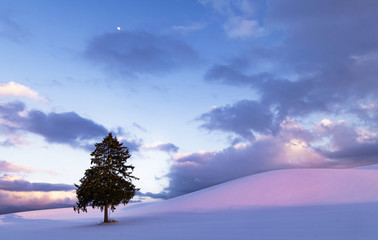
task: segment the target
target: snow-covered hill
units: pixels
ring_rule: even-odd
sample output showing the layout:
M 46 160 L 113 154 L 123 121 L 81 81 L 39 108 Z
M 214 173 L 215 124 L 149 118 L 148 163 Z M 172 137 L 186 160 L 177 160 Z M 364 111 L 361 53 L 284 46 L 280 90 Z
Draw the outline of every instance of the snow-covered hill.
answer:
M 99 224 L 102 219 L 102 213 L 95 209 L 86 214 L 76 214 L 71 208 L 65 209 L 47 210 L 4 215 L 0 216 L 0 233 L 1 239 L 135 239 L 143 240 L 148 239 L 279 239 L 301 240 L 312 239 L 377 239 L 378 231 L 378 168 L 375 166 L 355 169 L 305 169 L 273 171 L 246 177 L 176 198 L 155 203 L 129 205 L 125 207 L 120 207 L 110 216 L 120 222 L 111 224 Z
M 240 208 L 258 206 L 293 206 L 316 205 L 325 205 L 359 203 L 378 202 L 378 168 L 375 170 L 367 167 L 363 169 L 298 169 L 274 171 L 253 175 L 180 197 L 168 201 L 164 204 L 169 205 L 169 208 L 177 210 Z

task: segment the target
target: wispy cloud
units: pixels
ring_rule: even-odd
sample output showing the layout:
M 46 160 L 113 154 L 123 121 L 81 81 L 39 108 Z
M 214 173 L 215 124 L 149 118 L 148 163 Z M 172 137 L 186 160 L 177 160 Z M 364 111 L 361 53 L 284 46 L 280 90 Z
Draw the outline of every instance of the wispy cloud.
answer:
M 157 150 L 169 153 L 176 153 L 179 149 L 179 147 L 178 147 L 172 143 L 162 143 L 158 142 L 160 143 L 156 143 L 149 146 L 143 146 L 143 149 L 148 150 Z
M 172 26 L 173 31 L 174 30 L 185 34 L 197 31 L 204 29 L 206 25 L 205 24 L 195 23 L 197 24 L 185 25 L 178 25 Z
M 257 20 L 240 18 L 241 17 L 233 17 L 228 20 L 224 25 L 224 29 L 227 33 L 230 38 L 239 38 L 244 39 L 242 38 L 258 37 L 263 35 L 265 30 L 264 29 L 264 28 L 260 26 Z
M 160 74 L 171 71 L 181 67 L 195 63 L 198 59 L 197 54 L 191 46 L 185 42 L 170 36 L 158 35 L 143 31 L 121 31 L 114 33 L 106 33 L 92 39 L 88 44 L 84 54 L 85 58 L 94 63 L 99 64 L 107 69 L 123 75 L 132 75 L 137 76 L 140 74 Z
M 11 41 L 17 43 L 22 43 L 27 39 L 30 37 L 30 33 L 24 28 L 10 17 L 3 14 L 0 18 L 0 38 L 3 38 Z
M 217 13 L 224 17 L 223 28 L 228 37 L 236 39 L 246 39 L 254 37 L 259 37 L 263 35 L 265 30 L 261 23 L 260 19 L 258 14 L 265 5 L 265 1 L 259 1 L 240 0 L 236 1 L 230 0 L 200 0 L 199 2 L 206 6 L 210 6 Z
M 34 172 L 35 170 L 25 166 L 11 163 L 7 161 L 1 160 L 0 161 L 0 173 L 27 173 Z
M 8 161 L 2 160 L 0 160 L 0 174 L 4 175 L 2 176 L 3 178 L 6 174 L 8 181 L 10 178 L 10 176 L 16 176 L 12 174 L 20 174 L 22 175 L 32 173 L 46 173 L 52 175 L 56 175 L 58 174 L 54 171 L 42 169 L 39 169 L 28 166 L 17 164 L 12 163 Z
M 27 142 L 22 136 L 14 135 L 10 135 L 6 140 L 2 141 L 0 141 L 0 146 L 9 147 L 14 147 L 23 148 L 24 145 L 28 143 Z

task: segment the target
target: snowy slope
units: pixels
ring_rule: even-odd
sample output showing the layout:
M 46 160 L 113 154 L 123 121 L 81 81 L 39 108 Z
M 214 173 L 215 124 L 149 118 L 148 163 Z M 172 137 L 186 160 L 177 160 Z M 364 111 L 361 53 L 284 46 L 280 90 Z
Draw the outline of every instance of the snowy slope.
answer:
M 274 171 L 258 174 L 239 179 L 223 184 L 177 198 L 165 203 L 169 208 L 177 210 L 239 208 L 250 206 L 292 206 L 337 204 L 378 202 L 378 168 L 369 172 L 367 167 L 366 169 L 298 169 Z
M 267 239 L 333 239 L 378 239 L 378 204 L 373 203 L 378 201 L 378 170 L 374 167 L 359 169 L 309 169 L 273 171 L 246 177 L 173 199 L 155 203 L 130 205 L 126 207 L 119 207 L 110 217 L 117 219 L 119 223 L 101 225 L 102 213 L 97 210 L 91 211 L 87 214 L 77 214 L 71 209 L 62 209 L 27 212 L 0 216 L 0 233 L 1 239 L 138 239 L 256 239 L 260 240 Z

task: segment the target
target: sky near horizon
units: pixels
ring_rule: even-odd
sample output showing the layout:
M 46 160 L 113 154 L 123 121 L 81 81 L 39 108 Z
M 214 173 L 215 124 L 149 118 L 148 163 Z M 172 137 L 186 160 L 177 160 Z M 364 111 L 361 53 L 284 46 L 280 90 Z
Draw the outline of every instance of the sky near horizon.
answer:
M 142 180 L 135 183 L 144 196 L 169 198 L 241 177 L 265 171 L 289 168 L 345 168 L 378 163 L 378 27 L 378 2 L 374 0 L 325 0 L 313 1 L 291 0 L 178 0 L 156 1 L 149 0 L 127 1 L 20 1 L 2 0 L 0 4 L 0 201 L 5 209 L 23 209 L 70 204 L 74 203 L 73 182 L 77 184 L 90 164 L 90 156 L 94 143 L 99 142 L 111 131 L 131 150 L 130 163 L 136 167 L 134 174 Z

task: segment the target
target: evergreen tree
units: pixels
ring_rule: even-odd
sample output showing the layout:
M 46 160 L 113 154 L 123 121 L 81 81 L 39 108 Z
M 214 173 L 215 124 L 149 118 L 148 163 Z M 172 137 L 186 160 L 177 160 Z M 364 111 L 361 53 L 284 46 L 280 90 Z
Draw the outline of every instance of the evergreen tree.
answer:
M 123 146 L 115 136 L 114 138 L 110 132 L 107 137 L 105 137 L 101 143 L 96 143 L 95 145 L 96 149 L 91 153 L 91 167 L 85 171 L 85 175 L 80 181 L 80 185 L 75 184 L 78 201 L 73 209 L 79 213 L 80 211 L 87 212 L 87 206 L 98 207 L 102 211 L 104 211 L 104 222 L 109 222 L 108 215 L 108 208 L 110 208 L 113 212 L 120 203 L 127 204 L 131 198 L 132 199 L 138 189 L 133 185 L 132 180 L 137 178 L 131 175 L 134 168 L 132 165 L 126 165 L 127 160 L 130 156 L 128 148 Z

